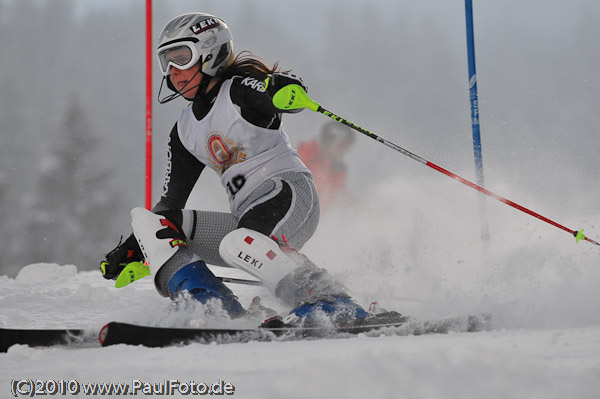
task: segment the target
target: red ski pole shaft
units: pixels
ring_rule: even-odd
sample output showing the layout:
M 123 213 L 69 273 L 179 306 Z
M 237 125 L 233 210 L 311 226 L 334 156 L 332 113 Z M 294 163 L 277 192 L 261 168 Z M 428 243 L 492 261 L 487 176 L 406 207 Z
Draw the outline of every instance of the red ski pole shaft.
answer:
M 278 108 L 284 110 L 306 108 L 324 115 L 365 135 L 413 159 L 486 195 L 530 215 L 572 234 L 576 239 L 577 242 L 583 239 L 600 247 L 600 243 L 586 237 L 583 233 L 583 229 L 576 231 L 568 228 L 526 208 L 494 193 L 439 166 L 361 127 L 327 110 L 309 97 L 302 86 L 294 84 L 290 84 L 278 90 L 273 98 L 273 104 Z
M 501 196 L 494 193 L 470 181 L 411 152 L 385 139 L 380 137 L 373 133 L 319 106 L 317 112 L 321 113 L 393 149 L 433 169 L 466 185 L 492 198 L 523 212 L 565 231 L 576 237 L 578 242 L 581 238 L 600 247 L 599 243 L 587 237 L 582 234 L 583 230 L 577 231 L 568 228 L 544 216 Z

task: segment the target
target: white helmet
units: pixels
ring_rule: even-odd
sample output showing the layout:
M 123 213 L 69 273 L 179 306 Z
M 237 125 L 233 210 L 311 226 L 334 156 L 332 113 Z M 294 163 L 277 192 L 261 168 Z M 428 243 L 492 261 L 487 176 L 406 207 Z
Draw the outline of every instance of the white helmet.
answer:
M 219 76 L 223 71 L 233 60 L 233 47 L 231 31 L 223 20 L 210 14 L 198 13 L 188 13 L 176 17 L 166 24 L 159 37 L 157 53 L 160 68 L 163 75 L 168 77 L 171 65 L 183 70 L 193 67 L 197 62 L 201 62 L 201 72 L 212 77 Z

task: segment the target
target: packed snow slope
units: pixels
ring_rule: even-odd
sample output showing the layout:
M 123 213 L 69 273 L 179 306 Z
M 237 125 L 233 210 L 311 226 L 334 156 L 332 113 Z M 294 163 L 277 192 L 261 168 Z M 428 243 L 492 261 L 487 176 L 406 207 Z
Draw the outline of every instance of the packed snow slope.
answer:
M 488 312 L 494 316 L 491 331 L 417 336 L 386 336 L 288 342 L 193 345 L 158 349 L 128 346 L 74 348 L 31 348 L 17 344 L 0 356 L 0 390 L 8 398 L 12 379 L 75 380 L 81 383 L 114 382 L 131 384 L 135 380 L 152 383 L 171 379 L 210 383 L 222 380 L 234 385 L 236 398 L 597 398 L 600 391 L 600 272 L 597 247 L 588 243 L 577 243 L 564 232 L 501 204 L 487 203 L 492 237 L 487 245 L 478 239 L 477 196 L 470 196 L 454 182 L 447 184 L 422 179 L 416 186 L 400 178 L 377 188 L 378 198 L 355 198 L 324 217 L 318 232 L 303 251 L 345 283 L 357 301 L 366 306 L 375 299 L 381 306 L 423 319 Z M 186 325 L 206 322 L 204 307 L 174 312 L 169 300 L 157 295 L 149 277 L 118 290 L 96 272 L 79 270 L 76 266 L 47 263 L 24 266 L 16 278 L 0 277 L 0 327 L 81 327 L 97 331 L 107 322 L 113 320 L 159 325 Z M 287 311 L 262 287 L 231 285 L 246 306 L 255 295 L 261 295 L 265 304 L 280 312 Z M 590 215 L 579 220 L 559 220 L 570 226 L 584 228 L 592 238 L 599 215 Z M 248 277 L 232 269 L 214 268 L 217 274 Z M 393 187 L 403 186 L 401 195 Z M 443 189 L 444 197 L 433 195 Z M 564 217 L 571 211 L 556 212 Z
M 43 349 L 16 345 L 0 356 L 0 389 L 8 396 L 12 379 L 75 380 L 81 383 L 96 382 L 132 383 L 138 381 L 152 383 L 170 379 L 210 384 L 221 379 L 236 387 L 233 397 L 248 398 L 544 398 L 596 398 L 600 385 L 600 324 L 586 326 L 541 328 L 503 328 L 477 333 L 451 333 L 446 335 L 362 337 L 316 341 L 226 344 L 218 345 L 193 344 L 189 346 L 158 349 L 119 345 L 114 347 L 73 349 L 58 347 Z M 99 329 L 104 321 L 115 319 L 142 322 L 168 317 L 168 304 L 156 296 L 148 280 L 120 292 L 107 286 L 92 272 L 77 273 L 76 267 L 48 264 L 26 266 L 16 279 L 1 278 L 2 326 L 84 326 Z

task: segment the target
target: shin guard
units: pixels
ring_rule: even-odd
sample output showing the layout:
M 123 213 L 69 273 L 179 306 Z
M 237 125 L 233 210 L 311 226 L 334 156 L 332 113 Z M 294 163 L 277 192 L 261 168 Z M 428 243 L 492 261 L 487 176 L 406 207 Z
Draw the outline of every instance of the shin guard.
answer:
M 138 207 L 131 211 L 132 226 L 134 234 L 149 266 L 152 275 L 154 279 L 158 271 L 178 250 L 180 246 L 185 246 L 185 236 L 180 232 L 176 226 L 163 216 L 152 213 L 144 208 Z
M 275 241 L 261 233 L 245 228 L 239 228 L 226 235 L 221 242 L 219 250 L 221 257 L 231 266 L 239 268 L 260 279 L 268 290 L 273 293 L 276 293 L 277 284 L 287 275 L 293 272 L 298 266 L 295 262 L 290 259 L 281 249 Z

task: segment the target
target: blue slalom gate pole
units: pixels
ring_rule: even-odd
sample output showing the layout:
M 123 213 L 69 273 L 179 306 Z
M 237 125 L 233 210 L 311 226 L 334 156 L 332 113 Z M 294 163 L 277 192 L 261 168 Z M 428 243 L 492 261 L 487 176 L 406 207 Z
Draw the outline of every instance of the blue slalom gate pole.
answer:
M 482 150 L 479 119 L 479 112 L 475 55 L 473 25 L 472 0 L 465 0 L 466 25 L 467 39 L 468 68 L 470 101 L 471 111 L 471 119 L 475 166 L 476 174 L 476 181 L 479 186 L 484 187 L 484 180 L 482 156 Z M 485 202 L 485 198 L 481 196 L 480 203 L 480 223 L 482 240 L 489 241 L 489 232 L 487 220 L 487 215 Z

